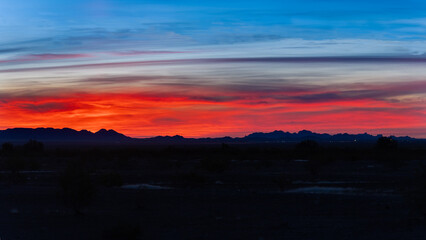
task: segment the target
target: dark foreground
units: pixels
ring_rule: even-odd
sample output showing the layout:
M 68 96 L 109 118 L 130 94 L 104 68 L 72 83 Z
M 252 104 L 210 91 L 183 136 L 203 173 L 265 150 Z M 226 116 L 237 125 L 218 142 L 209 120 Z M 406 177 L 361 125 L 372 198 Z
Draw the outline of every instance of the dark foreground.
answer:
M 209 145 L 205 146 L 163 146 L 135 148 L 93 148 L 79 149 L 71 148 L 33 149 L 15 148 L 11 151 L 2 151 L 0 189 L 0 236 L 2 240 L 17 239 L 242 239 L 426 239 L 426 176 L 423 166 L 425 160 L 425 149 L 419 146 L 414 149 L 378 149 L 366 147 L 353 149 L 283 146 L 278 145 L 250 146 Z

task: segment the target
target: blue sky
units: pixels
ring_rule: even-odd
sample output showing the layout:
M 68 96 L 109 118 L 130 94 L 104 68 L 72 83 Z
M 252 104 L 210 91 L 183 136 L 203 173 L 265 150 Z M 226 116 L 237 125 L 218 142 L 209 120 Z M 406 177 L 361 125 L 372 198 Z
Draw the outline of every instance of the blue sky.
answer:
M 125 41 L 130 42 L 144 34 L 153 34 L 170 38 L 170 34 L 176 34 L 182 44 L 190 45 L 209 44 L 233 44 L 243 42 L 254 42 L 293 38 L 316 40 L 323 39 L 345 39 L 352 38 L 411 41 L 411 40 L 425 40 L 426 14 L 426 1 L 407 1 L 315 1 L 311 0 L 297 1 L 150 1 L 132 1 L 128 0 L 62 1 L 43 0 L 31 1 L 3 0 L 0 4 L 0 26 L 2 37 L 0 43 L 12 46 L 15 42 L 47 39 L 60 42 L 64 50 L 80 42 L 96 38 L 112 41 Z M 165 46 L 170 46 L 169 42 L 165 41 Z

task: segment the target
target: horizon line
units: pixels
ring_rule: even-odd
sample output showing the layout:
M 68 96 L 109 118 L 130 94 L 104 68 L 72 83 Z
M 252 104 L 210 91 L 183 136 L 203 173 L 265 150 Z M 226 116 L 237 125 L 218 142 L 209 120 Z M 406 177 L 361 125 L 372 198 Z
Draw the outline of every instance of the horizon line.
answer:
M 59 130 L 70 129 L 79 132 L 83 131 L 87 131 L 93 134 L 100 132 L 102 130 L 111 131 L 111 130 L 117 133 L 133 139 L 148 139 L 158 137 L 177 137 L 175 136 L 182 137 L 188 139 L 198 139 L 213 138 L 211 139 L 220 138 L 242 138 L 246 137 L 251 134 L 258 133 L 266 133 L 281 132 L 294 134 L 298 134 L 303 131 L 307 131 L 316 134 L 327 134 L 332 136 L 341 134 L 356 135 L 361 135 L 366 134 L 371 136 L 398 137 L 407 137 L 415 139 L 426 139 L 426 138 L 420 138 L 412 137 L 408 135 L 397 135 L 399 136 L 394 135 L 380 134 L 380 133 L 375 135 L 371 134 L 366 131 L 362 133 L 353 133 L 343 132 L 335 133 L 319 132 L 315 132 L 310 130 L 304 129 L 297 131 L 292 132 L 283 130 L 279 130 L 267 131 L 264 132 L 260 131 L 254 131 L 247 134 L 243 136 L 235 136 L 233 137 L 228 135 L 215 137 L 211 136 L 201 137 L 189 137 L 183 136 L 179 134 L 171 135 L 163 135 L 141 136 L 136 136 L 132 137 L 117 131 L 113 129 L 100 128 L 99 130 L 95 131 L 88 130 L 86 129 L 82 129 L 78 130 L 73 128 L 67 127 L 60 128 L 46 127 L 33 127 L 35 128 L 27 127 L 11 127 L 13 128 L 0 129 L 0 131 L 10 130 L 15 129 L 52 129 Z

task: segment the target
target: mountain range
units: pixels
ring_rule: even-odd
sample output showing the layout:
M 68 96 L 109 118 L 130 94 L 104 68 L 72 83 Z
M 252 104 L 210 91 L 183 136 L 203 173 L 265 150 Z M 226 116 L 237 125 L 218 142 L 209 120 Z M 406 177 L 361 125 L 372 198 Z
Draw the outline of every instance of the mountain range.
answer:
M 87 141 L 99 141 L 103 142 L 118 141 L 128 141 L 133 139 L 113 130 L 108 130 L 102 129 L 95 133 L 85 130 L 78 131 L 73 129 L 67 128 L 60 129 L 48 128 L 11 128 L 13 129 L 0 130 L 0 141 L 24 141 L 32 139 L 42 141 L 57 141 L 64 142 Z
M 252 133 L 244 137 L 196 138 L 185 138 L 179 135 L 173 136 L 159 136 L 151 138 L 132 138 L 112 130 L 102 129 L 96 132 L 92 132 L 85 130 L 78 131 L 70 128 L 57 129 L 51 128 L 10 128 L 12 129 L 0 130 L 0 142 L 5 142 L 9 141 L 16 142 L 27 141 L 31 139 L 46 142 L 106 142 L 131 143 L 135 142 L 160 143 L 207 143 L 211 142 L 238 143 L 259 143 L 282 142 L 296 142 L 309 139 L 321 142 L 373 142 L 383 135 L 371 135 L 366 133 L 362 134 L 348 134 L 346 133 L 333 135 L 324 133 L 320 134 L 305 130 L 293 133 L 276 130 L 268 133 L 258 132 Z M 408 137 L 398 137 L 390 136 L 399 141 L 414 141 L 419 139 Z

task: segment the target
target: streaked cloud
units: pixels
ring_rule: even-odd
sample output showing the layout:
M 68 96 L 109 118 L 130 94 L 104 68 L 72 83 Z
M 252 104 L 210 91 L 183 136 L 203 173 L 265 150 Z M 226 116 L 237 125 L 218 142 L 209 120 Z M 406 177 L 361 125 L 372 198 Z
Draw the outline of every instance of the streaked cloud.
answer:
M 0 63 L 14 63 L 27 62 L 36 61 L 53 60 L 72 59 L 83 58 L 87 58 L 92 56 L 89 54 L 59 54 L 45 53 L 43 54 L 33 54 L 21 56 L 9 59 L 4 60 L 0 60 Z

